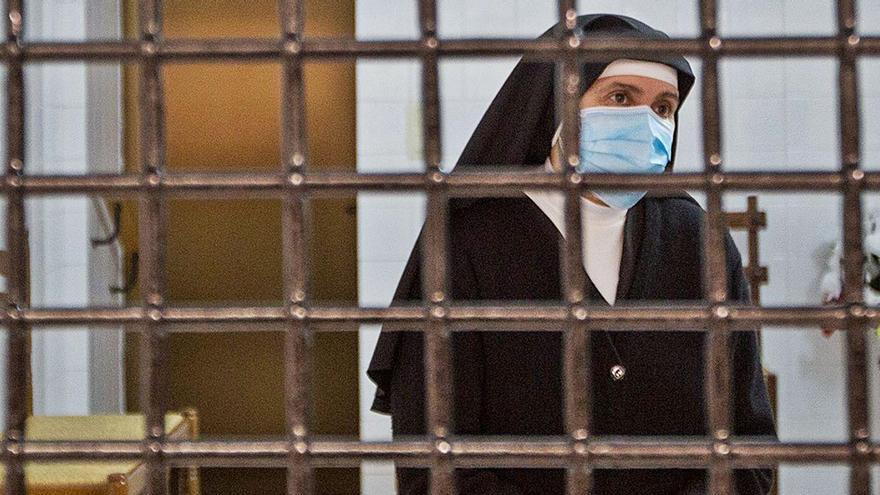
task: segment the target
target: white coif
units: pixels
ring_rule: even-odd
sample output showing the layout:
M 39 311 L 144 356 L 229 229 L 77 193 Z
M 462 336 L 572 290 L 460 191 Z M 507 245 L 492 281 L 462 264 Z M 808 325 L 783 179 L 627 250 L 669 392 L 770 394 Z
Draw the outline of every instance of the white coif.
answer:
M 611 305 L 615 305 L 623 245 L 623 231 L 627 210 L 602 206 L 580 197 L 582 232 L 582 254 L 585 271 L 604 299 Z M 525 194 L 536 203 L 552 222 L 564 237 L 564 194 L 559 191 L 525 190 Z M 548 157 L 544 169 L 552 173 L 552 166 Z

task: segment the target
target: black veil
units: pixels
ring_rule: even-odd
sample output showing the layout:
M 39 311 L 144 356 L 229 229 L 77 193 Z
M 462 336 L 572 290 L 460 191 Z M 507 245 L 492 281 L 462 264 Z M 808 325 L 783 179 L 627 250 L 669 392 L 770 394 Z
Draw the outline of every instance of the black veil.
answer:
M 558 122 L 555 113 L 555 63 L 547 60 L 528 60 L 524 57 L 514 68 L 485 113 L 455 165 L 542 165 L 550 151 L 550 142 Z M 631 17 L 607 14 L 580 15 L 576 20 L 575 35 L 587 42 L 593 37 L 610 37 L 664 40 L 670 37 Z M 694 75 L 686 59 L 679 55 L 653 55 L 636 59 L 662 63 L 677 70 L 680 102 L 684 102 L 694 83 Z M 588 62 L 581 65 L 581 95 L 595 81 L 609 63 L 618 57 L 612 57 L 606 60 Z M 538 39 L 559 37 L 563 29 L 562 24 L 557 24 L 541 35 Z M 673 139 L 671 164 L 674 159 L 676 139 Z

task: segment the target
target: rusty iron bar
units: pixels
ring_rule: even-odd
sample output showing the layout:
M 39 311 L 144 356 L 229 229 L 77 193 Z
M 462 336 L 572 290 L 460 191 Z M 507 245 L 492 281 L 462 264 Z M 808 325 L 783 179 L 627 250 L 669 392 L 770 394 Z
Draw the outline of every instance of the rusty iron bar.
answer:
M 6 63 L 20 56 L 28 62 L 74 60 L 136 62 L 156 57 L 167 63 L 207 60 L 269 61 L 282 59 L 292 46 L 277 38 L 203 39 L 185 39 L 175 38 L 149 45 L 137 40 L 65 42 L 25 42 L 20 45 L 21 56 L 8 46 L 0 51 L 0 59 Z M 306 38 L 299 41 L 298 49 L 302 58 L 320 60 L 365 58 L 420 57 L 426 48 L 420 40 L 372 40 L 368 41 L 340 38 Z M 827 37 L 724 38 L 716 51 L 719 57 L 799 56 L 806 57 L 833 57 L 839 54 L 840 40 L 836 35 Z M 538 59 L 555 60 L 569 52 L 569 48 L 560 46 L 555 40 L 529 39 L 443 39 L 431 50 L 444 57 L 494 56 L 499 57 L 524 55 Z M 623 57 L 673 52 L 699 57 L 705 54 L 705 41 L 701 38 L 680 38 L 646 41 L 637 39 L 627 40 L 596 37 L 574 49 L 584 59 L 613 56 Z M 856 56 L 880 56 L 880 36 L 862 36 L 853 50 Z
M 28 196 L 64 194 L 96 194 L 115 197 L 137 197 L 157 189 L 163 197 L 182 198 L 230 196 L 284 197 L 289 189 L 305 190 L 312 194 L 351 194 L 357 191 L 417 191 L 425 189 L 433 176 L 417 173 L 389 174 L 370 174 L 313 172 L 296 175 L 268 172 L 215 173 L 207 172 L 175 172 L 151 179 L 159 181 L 158 185 L 150 184 L 141 174 L 63 176 L 53 175 L 22 176 L 19 180 L 0 185 L 0 193 L 8 195 L 20 192 Z M 818 191 L 839 192 L 848 178 L 839 172 L 720 172 L 711 176 L 716 185 L 708 185 L 704 173 L 680 173 L 661 175 L 629 174 L 576 174 L 568 182 L 555 175 L 515 171 L 508 168 L 492 173 L 478 173 L 464 172 L 443 176 L 444 187 L 450 196 L 495 195 L 515 194 L 524 187 L 540 189 L 563 189 L 576 188 L 583 191 L 598 187 L 605 189 L 631 189 L 661 191 L 698 190 L 716 187 L 725 191 L 770 191 L 775 192 Z M 863 172 L 861 188 L 866 191 L 880 191 L 880 172 Z
M 439 85 L 437 8 L 436 0 L 418 0 L 418 17 L 420 36 L 422 127 L 423 151 L 427 182 L 427 209 L 421 248 L 422 299 L 427 318 L 423 325 L 424 407 L 426 433 L 431 440 L 429 490 L 430 495 L 454 495 L 456 491 L 454 471 L 449 459 L 449 436 L 455 431 L 453 399 L 452 336 L 446 322 L 445 315 L 452 296 L 448 279 L 448 258 L 449 234 L 448 229 L 449 205 L 445 185 L 446 175 L 441 169 L 442 152 L 441 141 Z
M 161 320 L 168 324 L 170 332 L 193 333 L 216 331 L 248 331 L 231 328 L 204 329 L 190 325 L 213 323 L 283 323 L 290 318 L 287 307 L 227 307 L 207 308 L 165 307 L 159 313 L 146 311 L 141 307 L 118 308 L 45 309 L 26 308 L 12 314 L 5 314 L 1 323 L 8 326 L 20 321 L 40 328 L 70 325 L 112 325 L 146 323 Z M 716 318 L 711 312 L 718 308 L 710 305 L 683 304 L 672 307 L 638 306 L 585 307 L 574 316 L 589 330 L 608 330 L 673 331 L 680 330 L 703 331 L 709 322 Z M 483 331 L 489 328 L 468 328 L 468 323 L 477 321 L 480 325 L 513 324 L 535 331 L 559 331 L 559 325 L 569 321 L 571 308 L 567 305 L 550 305 L 532 306 L 514 302 L 510 304 L 491 304 L 472 306 L 457 304 L 449 306 L 444 316 L 453 331 Z M 319 332 L 352 331 L 342 325 L 407 323 L 394 331 L 421 331 L 420 326 L 411 326 L 429 319 L 422 306 L 397 306 L 386 308 L 371 308 L 323 306 L 296 313 L 296 317 L 321 326 L 314 329 Z M 851 307 L 843 305 L 811 307 L 769 307 L 729 306 L 727 320 L 734 330 L 743 330 L 761 323 L 780 327 L 815 326 L 833 326 L 843 328 Z M 880 323 L 880 308 L 862 308 L 865 322 L 876 325 Z
M 139 256 L 140 289 L 144 310 L 148 317 L 141 336 L 139 376 L 139 389 L 140 405 L 145 417 L 145 431 L 143 459 L 147 468 L 146 488 L 148 495 L 164 495 L 168 493 L 169 477 L 159 445 L 165 440 L 165 415 L 167 410 L 169 387 L 168 366 L 169 352 L 168 343 L 169 337 L 160 317 L 165 301 L 165 253 L 167 226 L 167 206 L 160 195 L 159 186 L 165 167 L 164 99 L 162 85 L 162 62 L 155 56 L 162 38 L 161 0 L 142 0 L 138 3 L 140 38 L 145 59 L 140 64 L 140 83 L 138 95 L 139 129 L 139 146 L 142 177 L 147 190 L 138 198 Z
M 580 42 L 575 33 L 577 14 L 573 0 L 559 0 L 557 4 L 560 24 L 564 27 L 555 41 L 563 53 L 556 59 L 554 87 L 556 121 L 562 124 L 560 166 L 555 178 L 562 187 L 564 195 L 564 230 L 566 242 L 559 245 L 560 273 L 560 292 L 569 309 L 566 313 L 567 319 L 563 328 L 563 391 L 565 432 L 576 450 L 584 451 L 591 430 L 591 384 L 588 377 L 590 366 L 589 352 L 590 334 L 584 327 L 583 321 L 573 317 L 574 312 L 583 311 L 588 301 L 586 277 L 582 269 L 582 224 L 580 203 L 582 189 L 577 187 L 579 156 L 578 146 L 580 130 L 579 105 L 580 72 L 577 48 Z M 570 494 L 589 493 L 592 485 L 591 471 L 584 455 L 573 456 L 566 470 L 566 492 Z
M 731 334 L 727 318 L 730 310 L 724 305 L 728 297 L 727 255 L 723 206 L 723 192 L 719 178 L 714 176 L 722 171 L 720 107 L 718 72 L 718 49 L 722 46 L 717 34 L 717 5 L 715 0 L 699 0 L 701 37 L 705 43 L 705 49 L 702 59 L 702 124 L 704 172 L 707 183 L 706 192 L 707 210 L 702 238 L 704 299 L 715 306 L 710 314 L 716 317 L 709 321 L 704 349 L 704 385 L 706 428 L 709 436 L 714 440 L 712 460 L 709 467 L 708 492 L 720 495 L 733 495 L 732 471 L 729 461 L 729 449 L 728 440 L 732 430 L 731 391 L 732 364 L 729 353 Z
M 284 351 L 285 378 L 284 383 L 285 423 L 290 447 L 287 468 L 287 494 L 292 495 L 311 495 L 314 491 L 314 471 L 310 462 L 307 448 L 311 434 L 311 400 L 313 336 L 309 322 L 297 316 L 309 307 L 308 220 L 308 192 L 295 186 L 283 189 L 282 211 L 282 254 L 286 325 Z M 281 104 L 282 118 L 280 162 L 282 174 L 286 176 L 288 184 L 296 186 L 307 171 L 308 159 L 304 66 L 300 48 L 305 22 L 304 2 L 300 0 L 279 0 L 279 20 L 284 39 Z
M 871 478 L 869 454 L 870 448 L 870 426 L 868 396 L 869 385 L 868 376 L 866 333 L 863 305 L 863 289 L 862 204 L 861 197 L 864 173 L 860 168 L 860 126 L 856 47 L 860 40 L 856 33 L 857 21 L 855 0 L 837 0 L 837 32 L 841 47 L 838 56 L 839 113 L 841 174 L 847 179 L 843 185 L 843 279 L 842 298 L 845 304 L 852 305 L 848 314 L 846 338 L 848 427 L 852 456 L 850 463 L 850 482 L 849 493 L 855 495 L 869 495 Z
M 28 323 L 21 319 L 14 319 L 7 327 L 7 363 L 5 371 L 6 387 L 6 427 L 5 435 L 6 475 L 5 479 L 6 493 L 10 495 L 26 495 L 26 484 L 23 460 L 21 456 L 21 442 L 25 441 L 25 426 L 28 413 L 28 380 L 30 364 L 30 329 Z M 7 37 L 5 45 L 6 50 L 11 56 L 7 63 L 6 134 L 7 146 L 4 182 L 12 187 L 20 182 L 25 167 L 25 88 L 22 57 L 19 50 L 24 22 L 24 12 L 21 0 L 7 0 L 4 6 Z M 25 196 L 20 190 L 7 195 L 6 214 L 6 238 L 8 255 L 7 280 L 7 292 L 9 300 L 8 315 L 15 317 L 29 305 L 29 275 L 27 271 L 27 246 Z
M 535 437 L 531 436 L 468 436 L 450 436 L 449 461 L 457 467 L 566 467 L 572 456 L 583 455 L 566 436 Z M 714 443 L 701 437 L 594 436 L 585 444 L 591 465 L 598 467 L 631 468 L 658 467 L 702 467 L 712 460 Z M 240 465 L 255 467 L 285 467 L 293 446 L 285 439 L 266 438 L 258 440 L 165 441 L 158 448 L 170 466 L 207 466 L 230 467 Z M 358 466 L 363 459 L 394 459 L 406 465 L 430 466 L 434 444 L 423 437 L 412 436 L 396 442 L 360 442 L 355 439 L 313 436 L 308 448 L 312 464 L 324 466 Z M 729 441 L 731 464 L 737 467 L 755 467 L 774 466 L 780 464 L 848 463 L 853 457 L 850 443 L 818 443 L 772 442 L 760 437 L 735 437 Z M 24 442 L 19 456 L 28 461 L 75 460 L 106 460 L 139 459 L 143 454 L 144 444 L 136 441 L 118 442 Z M 880 445 L 874 443 L 866 455 L 869 462 L 880 462 Z

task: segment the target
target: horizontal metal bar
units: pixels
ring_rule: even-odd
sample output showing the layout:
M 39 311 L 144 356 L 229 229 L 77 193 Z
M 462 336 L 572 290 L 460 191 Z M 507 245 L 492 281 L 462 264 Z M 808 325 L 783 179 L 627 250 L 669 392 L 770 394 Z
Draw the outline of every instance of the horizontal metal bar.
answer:
M 15 51 L 27 61 L 65 61 L 76 60 L 113 62 L 134 59 L 148 54 L 147 46 L 136 40 L 102 40 L 98 41 L 68 42 L 36 42 L 24 43 L 16 48 L 5 46 L 3 50 L 4 60 L 17 55 Z
M 143 322 L 147 318 L 143 307 L 103 308 L 30 308 L 15 312 L 8 312 L 2 315 L 2 324 L 6 325 L 10 321 L 23 320 L 32 325 L 75 325 L 80 324 L 111 325 Z
M 585 441 L 573 442 L 562 436 L 452 436 L 448 437 L 451 450 L 446 455 L 456 467 L 563 467 L 576 458 L 597 467 L 616 468 L 673 467 L 705 467 L 718 456 L 726 457 L 736 467 L 769 467 L 781 463 L 804 464 L 847 463 L 856 455 L 870 462 L 880 462 L 880 445 L 867 443 L 859 448 L 847 443 L 779 443 L 756 437 L 734 437 L 723 443 L 724 451 L 710 440 L 699 437 L 663 437 L 597 436 Z M 359 466 L 362 460 L 393 459 L 403 466 L 428 466 L 432 457 L 436 455 L 434 444 L 421 437 L 401 437 L 400 441 L 371 443 L 315 435 L 302 445 L 285 440 L 217 440 L 148 442 L 41 442 L 27 441 L 17 444 L 25 461 L 116 460 L 139 459 L 147 449 L 160 454 L 173 466 L 240 466 L 282 467 L 294 449 L 305 451 L 314 466 Z
M 424 191 L 433 182 L 442 182 L 452 196 L 467 196 L 517 194 L 524 188 L 555 189 L 566 187 L 672 191 L 684 189 L 701 190 L 716 184 L 724 190 L 787 192 L 807 190 L 840 192 L 848 178 L 838 172 L 730 172 L 707 175 L 700 173 L 677 173 L 660 175 L 640 174 L 574 174 L 569 179 L 574 185 L 568 185 L 561 176 L 546 173 L 519 172 L 510 168 L 487 167 L 485 171 L 435 175 L 416 173 L 392 174 L 369 174 L 325 172 L 304 174 L 285 174 L 274 172 L 215 173 L 189 172 L 170 173 L 162 177 L 134 174 L 112 175 L 54 175 L 17 177 L 0 185 L 0 192 L 6 195 L 19 190 L 29 195 L 76 194 L 96 194 L 124 197 L 136 196 L 154 188 L 160 188 L 163 194 L 170 197 L 215 199 L 219 197 L 249 195 L 279 196 L 291 188 L 301 188 L 311 192 L 352 193 L 359 191 Z M 864 190 L 880 190 L 880 172 L 861 172 L 856 180 Z
M 519 303 L 508 304 L 493 302 L 474 306 L 452 303 L 444 317 L 453 331 L 492 331 L 513 325 L 534 330 L 559 331 L 558 326 L 573 319 L 583 321 L 586 328 L 592 330 L 683 330 L 702 331 L 706 324 L 719 318 L 729 321 L 737 331 L 758 325 L 787 326 L 830 326 L 842 328 L 849 315 L 872 324 L 880 324 L 880 308 L 859 306 L 780 307 L 724 306 L 716 309 L 706 305 L 647 306 L 577 307 L 570 311 L 568 306 L 547 304 L 538 306 Z M 161 321 L 169 324 L 168 331 L 189 332 L 185 325 L 213 323 L 233 324 L 240 323 L 278 323 L 301 320 L 317 324 L 316 331 L 351 331 L 357 328 L 340 325 L 375 324 L 384 323 L 389 330 L 421 331 L 423 322 L 432 318 L 424 307 L 414 305 L 385 308 L 329 307 L 294 308 L 291 312 L 281 307 L 168 308 L 147 310 L 140 307 L 119 308 L 45 309 L 27 309 L 2 314 L 1 324 L 7 325 L 14 320 L 37 326 L 104 325 L 146 323 Z M 216 331 L 236 331 L 217 327 Z
M 699 57 L 709 51 L 721 56 L 733 57 L 742 56 L 835 56 L 843 45 L 842 41 L 835 37 L 783 37 L 715 38 L 708 41 L 698 38 L 677 38 L 665 40 L 606 38 L 590 38 L 588 43 L 580 42 L 574 46 L 568 44 L 560 50 L 559 45 L 552 40 L 502 39 L 470 39 L 440 40 L 437 50 L 444 56 L 474 56 L 525 55 L 535 58 L 550 58 L 562 56 L 562 52 L 576 51 L 583 60 L 594 58 L 606 59 L 631 56 L 674 53 Z M 858 40 L 854 49 L 858 55 L 876 54 L 876 37 L 865 37 Z
M 689 39 L 648 40 L 601 38 L 590 38 L 589 43 L 585 43 L 578 39 L 576 43 L 569 42 L 561 44 L 553 39 L 470 39 L 440 40 L 437 49 L 442 56 L 511 56 L 522 55 L 534 60 L 544 59 L 553 60 L 575 52 L 585 60 L 596 58 L 606 59 L 627 56 L 649 55 L 674 52 L 683 54 L 698 55 L 708 50 L 708 45 L 700 39 Z
M 871 53 L 876 54 L 880 49 L 880 37 L 874 36 L 870 36 L 866 37 L 861 37 L 860 42 L 859 49 L 857 53 Z
M 723 57 L 756 56 L 836 56 L 845 45 L 857 55 L 880 55 L 880 36 L 855 37 L 845 40 L 833 36 L 823 37 L 782 37 L 716 38 L 706 41 L 699 38 L 679 38 L 664 40 L 605 38 L 591 38 L 588 43 L 581 42 L 561 44 L 553 39 L 512 38 L 496 39 L 438 39 L 428 43 L 417 40 L 358 40 L 347 38 L 308 38 L 298 42 L 274 38 L 186 39 L 179 38 L 148 42 L 132 40 L 109 40 L 74 42 L 34 42 L 17 45 L 3 44 L 0 53 L 2 59 L 22 58 L 26 61 L 97 60 L 116 61 L 158 57 L 164 62 L 208 60 L 224 60 L 271 61 L 287 56 L 298 56 L 310 59 L 327 59 L 365 57 L 420 57 L 427 51 L 435 51 L 439 57 L 510 56 L 526 55 L 530 57 L 551 60 L 575 51 L 582 59 L 633 56 L 674 52 L 684 55 L 699 56 L 709 51 Z

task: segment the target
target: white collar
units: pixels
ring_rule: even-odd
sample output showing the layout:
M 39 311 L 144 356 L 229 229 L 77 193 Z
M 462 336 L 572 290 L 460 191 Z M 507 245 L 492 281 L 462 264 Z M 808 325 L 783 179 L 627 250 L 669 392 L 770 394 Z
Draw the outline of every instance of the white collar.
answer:
M 561 233 L 565 237 L 564 219 L 565 197 L 563 191 L 553 190 L 539 190 L 533 189 L 524 191 L 547 215 Z M 606 225 L 618 223 L 625 218 L 628 210 L 612 207 L 599 205 L 585 198 L 581 197 L 580 203 L 582 216 L 592 225 Z M 544 169 L 549 173 L 555 173 L 549 156 L 544 163 Z
M 599 205 L 581 196 L 580 204 L 582 245 L 584 249 L 582 255 L 585 270 L 604 299 L 611 305 L 615 304 L 617 287 L 619 280 L 619 269 L 623 245 L 623 231 L 628 210 Z M 559 232 L 565 237 L 564 214 L 565 194 L 558 190 L 527 190 L 523 192 L 538 206 L 551 221 Z M 545 170 L 552 173 L 552 166 L 549 159 L 545 162 Z

